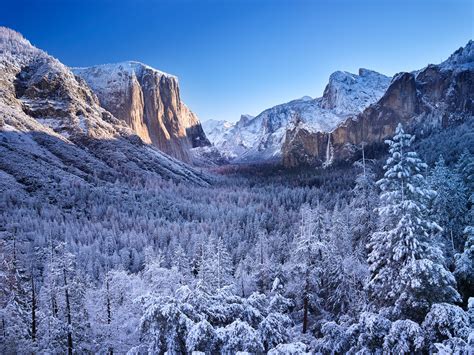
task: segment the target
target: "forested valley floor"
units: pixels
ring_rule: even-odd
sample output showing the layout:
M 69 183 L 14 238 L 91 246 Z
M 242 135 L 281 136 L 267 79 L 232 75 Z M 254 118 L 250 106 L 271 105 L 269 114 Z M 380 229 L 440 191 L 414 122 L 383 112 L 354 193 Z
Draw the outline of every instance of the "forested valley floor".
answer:
M 468 149 L 434 160 L 425 146 L 419 156 L 412 147 L 413 138 L 400 127 L 389 145 L 388 157 L 327 168 L 289 172 L 277 167 L 222 168 L 220 173 L 206 171 L 208 185 L 129 175 L 120 176 L 115 183 L 93 179 L 88 182 L 56 180 L 30 189 L 3 189 L 0 204 L 1 262 L 0 279 L 0 353 L 5 353 L 183 353 L 197 351 L 209 353 L 264 352 L 287 354 L 372 351 L 405 352 L 472 352 L 474 312 L 473 290 L 474 270 L 474 222 L 473 217 L 474 157 Z

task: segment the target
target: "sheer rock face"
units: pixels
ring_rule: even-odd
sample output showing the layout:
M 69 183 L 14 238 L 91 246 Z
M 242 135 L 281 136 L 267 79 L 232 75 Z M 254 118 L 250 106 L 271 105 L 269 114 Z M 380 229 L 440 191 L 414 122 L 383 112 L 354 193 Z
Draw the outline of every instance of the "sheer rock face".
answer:
M 167 153 L 185 162 L 190 160 L 189 152 L 190 148 L 209 145 L 198 118 L 181 102 L 177 78 L 137 62 L 127 62 L 123 63 L 102 65 L 88 68 L 74 68 L 74 73 L 84 79 L 98 96 L 101 105 L 116 117 L 127 123 L 145 143 L 150 143 Z
M 438 65 L 430 65 L 422 70 L 414 73 L 402 73 L 395 76 L 386 92 L 379 101 L 371 105 L 361 113 L 350 117 L 331 132 L 325 132 L 313 130 L 305 124 L 298 122 L 290 129 L 286 133 L 285 141 L 282 149 L 284 166 L 293 167 L 300 165 L 321 165 L 336 160 L 343 160 L 351 157 L 355 151 L 361 147 L 362 143 L 367 144 L 381 143 L 387 138 L 392 136 L 398 123 L 402 123 L 413 130 L 422 133 L 434 128 L 442 128 L 474 117 L 474 45 L 471 40 L 467 46 L 457 51 L 446 61 Z
M 18 33 L 5 27 L 0 27 L 0 172 L 27 192 L 42 188 L 47 188 L 51 183 L 78 184 L 94 183 L 99 180 L 114 182 L 131 177 L 156 181 L 162 178 L 208 185 L 207 177 L 191 168 L 186 164 L 167 155 L 152 145 L 146 145 L 123 120 L 117 118 L 101 106 L 97 97 L 84 80 L 74 75 L 69 68 L 43 51 L 35 47 Z

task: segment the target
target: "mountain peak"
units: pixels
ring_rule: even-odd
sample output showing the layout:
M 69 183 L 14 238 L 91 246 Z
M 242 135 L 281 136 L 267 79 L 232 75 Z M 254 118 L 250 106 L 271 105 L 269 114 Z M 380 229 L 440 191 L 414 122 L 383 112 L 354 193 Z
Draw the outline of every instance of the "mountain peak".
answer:
M 73 71 L 82 75 L 87 75 L 87 73 L 96 77 L 101 75 L 105 75 L 109 77 L 115 75 L 119 76 L 124 72 L 130 75 L 134 74 L 139 75 L 145 70 L 147 70 L 157 74 L 160 76 L 165 76 L 177 80 L 176 76 L 172 75 L 156 69 L 150 66 L 138 61 L 125 61 L 121 62 L 96 65 L 89 67 L 79 67 L 73 68 Z
M 6 27 L 0 26 L 0 40 L 3 41 L 12 41 L 21 42 L 23 43 L 31 46 L 31 44 L 28 40 L 24 38 L 22 34 L 12 29 Z
M 390 78 L 377 72 L 367 69 L 361 68 L 358 75 L 343 71 L 337 71 L 331 74 L 328 84 L 325 89 L 322 100 L 322 108 L 334 110 L 337 112 L 357 113 L 361 111 L 366 107 L 380 98 L 390 84 Z
M 455 67 L 461 68 L 465 67 L 474 68 L 474 40 L 469 40 L 467 44 L 463 47 L 461 47 L 457 50 L 445 61 L 440 64 L 442 68 L 447 69 L 451 69 Z

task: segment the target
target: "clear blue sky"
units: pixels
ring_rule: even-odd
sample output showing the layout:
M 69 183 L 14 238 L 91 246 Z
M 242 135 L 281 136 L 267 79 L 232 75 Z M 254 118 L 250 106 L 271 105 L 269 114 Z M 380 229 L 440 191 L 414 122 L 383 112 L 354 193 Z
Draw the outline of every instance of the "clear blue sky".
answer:
M 321 96 L 329 75 L 336 70 L 355 72 L 361 67 L 370 68 L 389 75 L 402 71 L 418 69 L 429 63 L 438 63 L 473 37 L 474 0 L 408 0 L 397 1 L 379 0 L 363 1 L 334 0 L 330 1 L 278 0 L 194 0 L 147 1 L 57 0 L 0 0 L 0 24 L 10 27 L 24 34 L 31 42 L 70 66 L 86 66 L 130 60 L 138 60 L 179 77 L 183 101 L 204 120 L 211 118 L 237 121 L 241 113 L 257 114 L 268 107 L 307 95 L 314 97 Z

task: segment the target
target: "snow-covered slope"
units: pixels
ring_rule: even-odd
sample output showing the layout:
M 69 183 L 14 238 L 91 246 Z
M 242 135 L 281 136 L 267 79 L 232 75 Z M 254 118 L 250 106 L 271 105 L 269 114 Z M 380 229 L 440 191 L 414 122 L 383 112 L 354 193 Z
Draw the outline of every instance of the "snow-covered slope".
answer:
M 314 99 L 308 96 L 279 105 L 266 110 L 254 118 L 242 117 L 240 121 L 220 135 L 216 133 L 212 140 L 221 153 L 237 162 L 243 162 L 279 159 L 286 132 L 295 123 L 303 124 L 313 131 L 331 131 L 349 116 L 358 114 L 381 97 L 390 83 L 390 78 L 376 72 L 365 69 L 359 69 L 359 75 L 339 71 L 332 74 L 322 97 Z
M 226 133 L 234 127 L 235 123 L 230 122 L 225 120 L 213 120 L 211 119 L 206 121 L 202 122 L 202 126 L 206 136 L 212 144 L 217 145 L 221 145 Z
M 472 70 L 474 65 L 474 41 L 470 40 L 465 46 L 460 48 L 453 53 L 450 57 L 439 65 L 441 70 L 464 70 L 468 69 Z
M 185 164 L 174 159 L 150 145 L 145 145 L 124 122 L 118 119 L 100 105 L 96 96 L 84 81 L 74 75 L 67 67 L 43 51 L 34 47 L 18 33 L 7 28 L 0 27 L 0 169 L 5 180 L 0 181 L 0 190 L 9 186 L 12 181 L 26 191 L 50 186 L 59 183 L 88 183 L 102 181 L 114 182 L 133 178 L 137 181 L 168 179 L 206 184 L 206 177 Z

